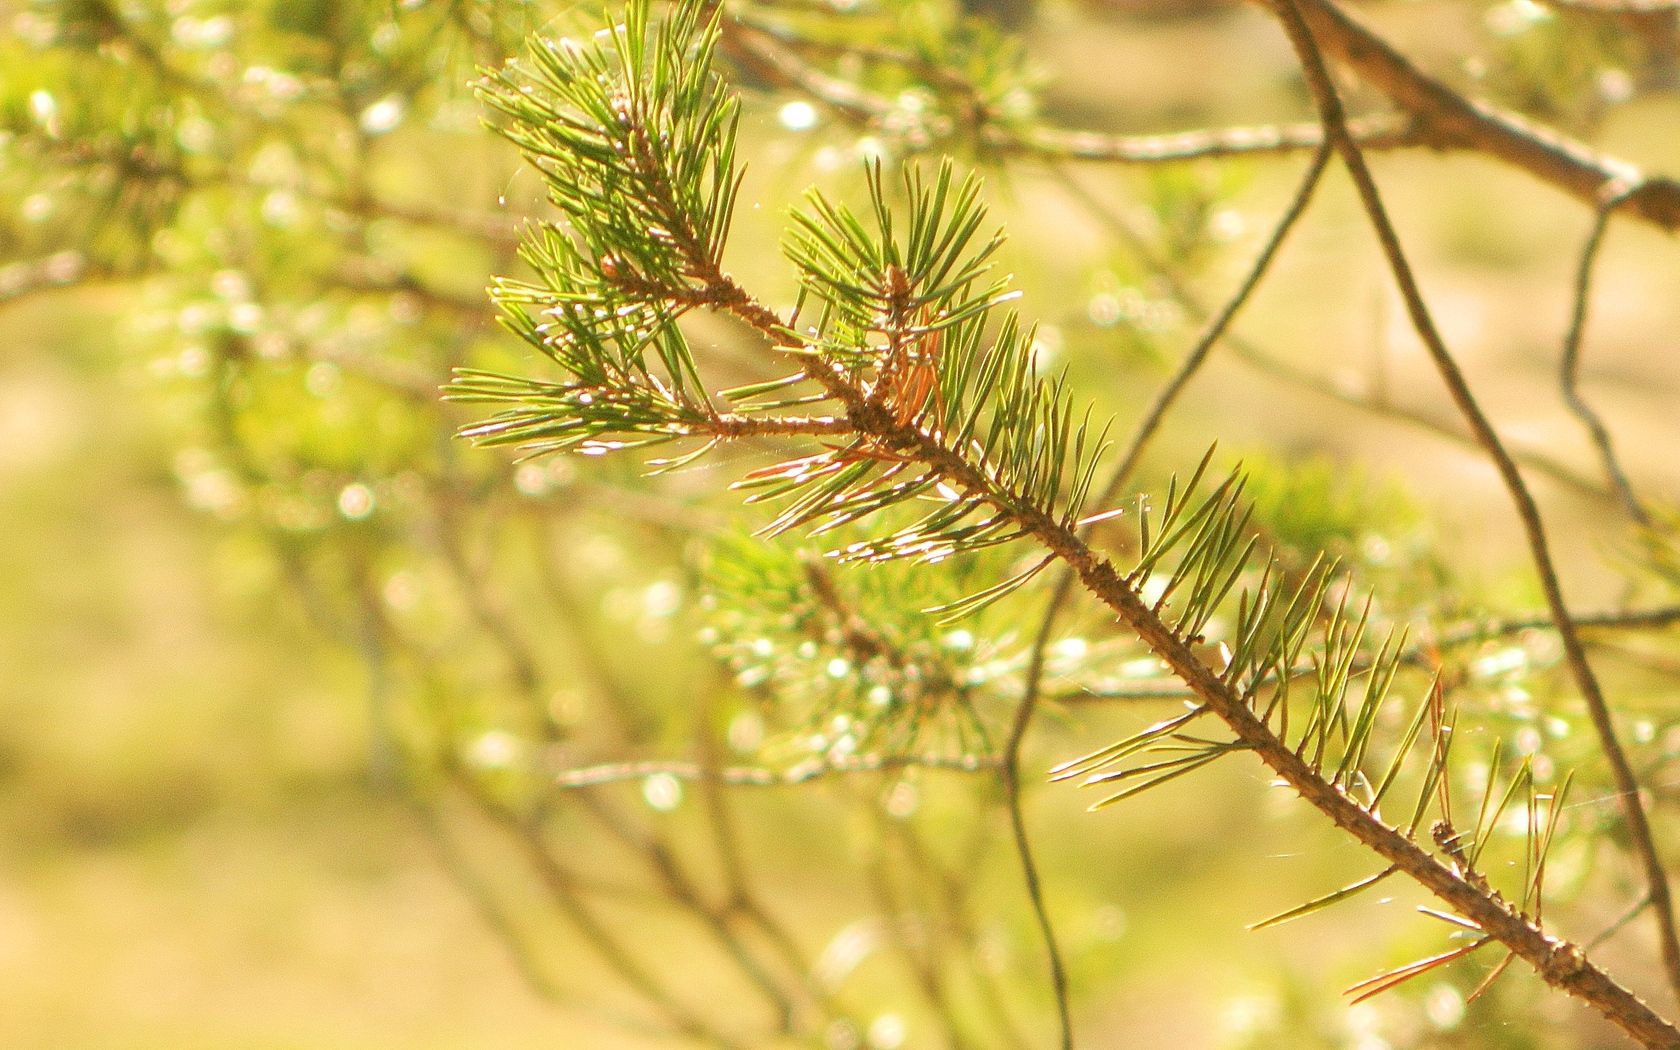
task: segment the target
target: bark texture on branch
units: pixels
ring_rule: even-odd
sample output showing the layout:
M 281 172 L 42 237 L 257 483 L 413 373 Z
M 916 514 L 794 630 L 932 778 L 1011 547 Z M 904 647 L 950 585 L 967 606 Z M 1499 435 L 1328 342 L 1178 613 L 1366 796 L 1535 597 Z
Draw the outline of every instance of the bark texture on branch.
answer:
M 1297 7 L 1319 46 L 1417 121 L 1425 140 L 1436 148 L 1474 150 L 1513 165 L 1594 206 L 1623 193 L 1629 195 L 1622 211 L 1672 232 L 1680 228 L 1680 181 L 1664 176 L 1647 176 L 1633 164 L 1599 153 L 1583 143 L 1510 112 L 1463 95 L 1424 72 L 1375 33 L 1329 0 L 1299 0 Z M 1277 14 L 1281 0 L 1250 0 Z

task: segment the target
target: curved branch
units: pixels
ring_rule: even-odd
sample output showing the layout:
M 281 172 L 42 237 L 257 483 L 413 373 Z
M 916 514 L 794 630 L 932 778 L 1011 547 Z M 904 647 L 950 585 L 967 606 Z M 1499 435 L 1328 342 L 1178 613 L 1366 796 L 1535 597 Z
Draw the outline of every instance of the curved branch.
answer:
M 1641 526 L 1650 525 L 1650 516 L 1634 492 L 1631 482 L 1615 452 L 1612 438 L 1608 428 L 1594 408 L 1579 392 L 1580 353 L 1588 312 L 1593 272 L 1612 215 L 1625 198 L 1625 190 L 1607 198 L 1600 206 L 1581 254 L 1575 283 L 1571 319 L 1565 336 L 1559 374 L 1562 397 L 1569 410 L 1583 424 L 1597 452 L 1607 479 L 1632 520 Z

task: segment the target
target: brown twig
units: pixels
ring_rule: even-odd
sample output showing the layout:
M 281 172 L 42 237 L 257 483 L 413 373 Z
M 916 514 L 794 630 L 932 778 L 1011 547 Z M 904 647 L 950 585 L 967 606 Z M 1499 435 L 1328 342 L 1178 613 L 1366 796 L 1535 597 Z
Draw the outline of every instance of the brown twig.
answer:
M 758 930 L 796 987 L 821 1019 L 839 1016 L 838 1004 L 833 994 L 812 977 L 811 964 L 785 926 L 767 909 L 748 873 L 735 812 L 724 784 L 714 774 L 701 777 L 699 793 L 710 827 L 713 846 L 724 885 L 725 901 L 721 912 L 726 922 L 743 920 Z M 713 772 L 723 769 L 723 743 L 718 730 L 718 716 L 725 690 L 713 689 L 696 705 L 694 721 L 704 768 Z
M 965 960 L 983 1007 L 991 1017 L 991 1033 L 1012 1050 L 1026 1050 L 1027 1045 L 1000 994 L 998 975 L 987 971 L 982 963 L 983 953 L 971 902 L 981 864 L 991 852 L 992 832 L 987 820 L 970 821 L 970 840 L 953 867 L 937 857 L 911 820 L 883 819 L 879 804 L 871 808 L 883 835 L 890 833 L 896 838 L 908 868 L 922 874 L 921 883 L 934 889 L 936 904 L 942 907 L 942 921 L 934 924 L 931 933 L 946 933 L 952 941 L 950 954 Z
M 687 1005 L 678 1001 L 650 969 L 634 957 L 594 909 L 581 896 L 572 870 L 560 863 L 543 843 L 538 832 L 505 803 L 489 794 L 480 783 L 457 768 L 450 768 L 451 778 L 489 821 L 500 827 L 510 840 L 520 848 L 558 910 L 589 945 L 628 986 L 662 1013 L 667 1023 L 685 1035 L 724 1050 L 746 1050 L 739 1041 L 723 1032 Z
M 952 976 L 942 968 L 929 930 L 930 920 L 905 899 L 894 879 L 894 872 L 905 867 L 893 862 L 885 836 L 885 825 L 892 820 L 878 803 L 869 807 L 876 826 L 871 855 L 866 867 L 867 881 L 894 948 L 921 997 L 944 1030 L 945 1044 L 950 1050 L 972 1050 L 974 1044 L 967 1035 L 954 1004 L 950 985 Z
M 1073 1050 L 1074 1038 L 1067 971 L 1044 897 L 1042 881 L 1033 852 L 1022 803 L 1021 752 L 1025 737 L 1038 704 L 1037 691 L 1029 686 L 1017 704 L 1010 729 L 1003 746 L 1000 773 L 1012 837 L 1034 918 L 1045 946 L 1058 1020 L 1060 1050 Z M 1041 675 L 1043 645 L 1033 654 Z M 1053 611 L 1044 617 L 1047 622 L 1053 620 Z
M 1227 331 L 1223 338 L 1231 356 L 1272 379 L 1357 410 L 1374 417 L 1416 429 L 1462 447 L 1475 449 L 1474 437 L 1465 430 L 1419 410 L 1381 398 L 1362 395 L 1330 379 L 1297 366 L 1276 353 L 1237 332 Z M 1166 287 L 1191 318 L 1206 322 L 1215 313 L 1181 274 L 1150 245 L 1141 233 L 1065 171 L 1052 168 L 1060 183 L 1074 198 L 1121 240 Z M 1591 479 L 1538 449 L 1522 449 L 1514 453 L 1524 465 L 1582 495 L 1594 499 L 1608 499 L 1611 495 Z
M 1096 498 L 1095 505 L 1102 506 L 1112 499 L 1131 476 L 1165 416 L 1206 362 L 1212 350 L 1225 336 L 1239 311 L 1244 307 L 1269 269 L 1278 251 L 1310 202 L 1331 155 L 1331 148 L 1326 144 L 1318 147 L 1298 188 L 1241 283 L 1211 320 L 1144 414 L 1112 475 Z
M 413 795 L 409 805 L 438 862 L 457 889 L 466 897 L 481 920 L 508 952 L 521 977 L 540 998 L 562 1009 L 593 1015 L 624 1030 L 650 1036 L 669 1038 L 683 1035 L 682 1030 L 670 1025 L 655 1025 L 649 1021 L 609 1007 L 560 987 L 539 958 L 539 951 L 508 906 L 502 902 L 462 846 L 451 838 L 439 813 L 431 804 Z
M 1632 630 L 1661 629 L 1680 624 L 1680 606 L 1662 606 L 1648 609 L 1573 615 L 1572 620 L 1577 629 Z M 1556 622 L 1548 615 L 1537 615 L 1496 621 L 1485 625 L 1470 624 L 1444 633 L 1436 644 L 1448 646 L 1507 636 L 1530 630 L 1548 630 L 1556 628 Z
M 798 1016 L 794 998 L 740 935 L 738 918 L 730 909 L 707 900 L 694 879 L 665 838 L 650 829 L 635 825 L 626 814 L 613 808 L 607 797 L 587 790 L 579 795 L 582 805 L 607 832 L 641 857 L 656 879 L 664 900 L 687 912 L 707 932 L 722 953 L 731 960 L 747 983 L 757 989 L 773 1012 L 777 1033 L 790 1036 L 795 1034 Z
M 91 265 L 83 253 L 71 250 L 54 253 L 41 259 L 12 262 L 0 267 L 0 306 L 5 306 L 38 293 L 69 287 L 107 272 L 106 268 Z
M 1526 632 L 1556 630 L 1556 625 L 1549 615 L 1535 615 L 1459 626 L 1445 631 L 1427 646 L 1415 646 L 1404 651 L 1400 658 L 1405 663 L 1426 668 L 1432 666 L 1431 649 L 1450 649 L 1499 639 Z M 1045 698 L 1066 704 L 1134 701 L 1180 700 L 1193 696 L 1191 690 L 1176 678 L 1147 678 L 1104 686 L 1079 686 L 1060 692 L 1044 691 Z M 1576 628 L 1587 631 L 1631 631 L 1668 629 L 1680 623 L 1680 606 L 1663 606 L 1650 609 L 1575 615 Z M 1305 676 L 1315 673 L 1312 665 L 1301 665 L 1292 670 L 1292 675 Z M 1362 670 L 1370 664 L 1362 659 L 1355 659 L 1354 670 Z
M 1589 305 L 1593 272 L 1610 221 L 1616 209 L 1627 200 L 1629 187 L 1613 188 L 1596 212 L 1594 221 L 1582 251 L 1575 281 L 1571 318 L 1564 339 L 1559 371 L 1559 381 L 1564 402 L 1585 428 L 1598 454 L 1607 480 L 1633 521 L 1642 527 L 1650 524 L 1650 516 L 1634 492 L 1630 480 L 1615 452 L 1610 432 L 1597 412 L 1579 391 L 1580 356 Z
M 1671 988 L 1680 996 L 1680 947 L 1667 880 L 1639 794 L 1639 785 L 1618 740 L 1609 708 L 1563 596 L 1539 511 L 1517 467 L 1479 405 L 1435 325 L 1359 147 L 1348 134 L 1340 99 L 1303 10 L 1326 7 L 1320 0 L 1277 0 L 1274 7 L 1295 49 L 1324 124 L 1351 176 L 1397 283 L 1416 332 L 1427 349 L 1453 401 L 1494 464 L 1515 505 L 1569 668 L 1583 697 L 1621 797 L 1623 814 L 1633 846 L 1644 871 L 1662 946 L 1664 970 Z M 1664 1022 L 1662 1031 L 1630 1025 L 1628 1016 L 1610 1015 L 1630 1032 L 1650 1045 L 1680 1046 L 1680 1035 Z

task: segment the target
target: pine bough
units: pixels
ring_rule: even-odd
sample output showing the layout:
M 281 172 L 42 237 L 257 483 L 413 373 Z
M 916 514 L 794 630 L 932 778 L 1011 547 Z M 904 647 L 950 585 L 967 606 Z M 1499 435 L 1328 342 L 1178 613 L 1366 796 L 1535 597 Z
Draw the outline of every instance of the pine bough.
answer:
M 1011 544 L 1032 551 L 1017 570 L 931 611 L 948 620 L 979 613 L 1059 560 L 1185 684 L 1194 700 L 1186 712 L 1055 769 L 1053 776 L 1107 789 L 1104 806 L 1245 751 L 1379 858 L 1371 876 L 1258 924 L 1296 919 L 1400 875 L 1431 892 L 1460 939 L 1451 949 L 1355 985 L 1355 997 L 1373 995 L 1492 945 L 1506 952 L 1483 987 L 1517 958 L 1649 1047 L 1680 1047 L 1680 1031 L 1541 923 L 1547 859 L 1567 786 L 1542 791 L 1526 763 L 1502 778 L 1497 751 L 1472 819 L 1451 807 L 1454 713 L 1438 682 L 1410 706 L 1392 694 L 1404 638 L 1368 639 L 1368 614 L 1332 563 L 1288 578 L 1256 550 L 1240 475 L 1210 478 L 1210 456 L 1158 503 L 1137 502 L 1135 560 L 1123 568 L 1087 545 L 1087 525 L 1115 512 L 1086 506 L 1104 450 L 1104 428 L 1072 403 L 1062 380 L 1035 373 L 1032 330 L 1005 304 L 1015 296 L 991 265 L 1003 236 L 988 224 L 977 179 L 942 163 L 935 171 L 866 169 L 869 207 L 860 215 L 813 192 L 795 216 L 783 250 L 798 274 L 801 295 L 788 317 L 771 310 L 733 279 L 721 263 L 742 178 L 735 151 L 739 105 L 712 68 L 719 41 L 717 16 L 686 0 L 656 24 L 643 2 L 588 41 L 536 40 L 530 56 L 486 78 L 483 97 L 503 118 L 500 129 L 541 173 L 563 220 L 533 225 L 523 246 L 535 280 L 497 279 L 493 290 L 507 327 L 556 366 L 553 380 L 461 369 L 447 396 L 501 407 L 497 414 L 463 432 L 474 441 L 536 455 L 676 445 L 655 469 L 691 463 L 724 442 L 758 436 L 809 444 L 804 452 L 752 471 L 735 482 L 750 502 L 776 506 L 764 532 L 856 535 L 830 553 L 841 562 L 942 562 L 964 553 Z M 787 371 L 774 380 L 712 394 L 678 320 L 696 310 L 730 316 L 754 330 Z M 1514 817 L 1524 826 L 1520 880 L 1499 888 L 1478 864 L 1494 827 Z M 1393 742 L 1378 744 L 1379 725 L 1403 726 Z

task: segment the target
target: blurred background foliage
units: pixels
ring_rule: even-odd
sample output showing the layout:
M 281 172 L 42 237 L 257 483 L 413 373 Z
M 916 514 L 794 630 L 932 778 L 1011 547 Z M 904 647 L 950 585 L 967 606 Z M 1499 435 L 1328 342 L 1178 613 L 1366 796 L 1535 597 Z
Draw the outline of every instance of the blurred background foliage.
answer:
M 516 462 L 451 437 L 472 415 L 437 398 L 451 366 L 523 368 L 482 292 L 492 274 L 515 274 L 520 221 L 547 213 L 540 181 L 483 123 L 470 81 L 542 34 L 587 26 L 562 0 L 46 0 L 0 3 L 0 979 L 0 1044 L 24 1048 L 388 1048 L 719 1045 L 864 1048 L 1045 1046 L 1053 1010 L 994 781 L 958 766 L 816 776 L 827 761 L 916 750 L 971 755 L 1008 723 L 1040 605 L 1031 592 L 953 629 L 913 615 L 999 568 L 833 570 L 795 537 L 766 545 L 724 484 L 764 454 L 646 479 L 634 458 Z M 745 98 L 747 178 L 730 260 L 740 278 L 780 305 L 795 289 L 774 248 L 788 203 L 808 184 L 856 198 L 861 159 L 937 151 L 982 166 L 1044 358 L 1125 425 L 1137 417 L 1264 237 L 1305 155 L 1133 166 L 1078 164 L 999 146 L 1050 126 L 1129 134 L 1302 120 L 1311 112 L 1284 38 L 1258 9 L 1160 0 L 955 4 L 938 0 L 730 3 L 754 48 L 725 49 Z M 1378 620 L 1411 623 L 1448 672 L 1473 734 L 1502 735 L 1548 781 L 1581 768 L 1552 880 L 1559 923 L 1581 941 L 1610 926 L 1639 895 L 1578 705 L 1561 677 L 1512 519 L 1485 463 L 1461 441 L 1338 175 L 1147 461 L 1153 480 L 1193 463 L 1211 438 L 1253 470 L 1260 530 L 1290 559 L 1332 551 L 1375 591 Z M 1368 860 L 1247 767 L 1232 763 L 1097 816 L 1071 787 L 1033 787 L 1029 812 L 1089 1046 L 1554 1047 L 1617 1044 L 1581 1010 L 1519 974 L 1465 1005 L 1484 969 L 1465 965 L 1349 1009 L 1338 989 L 1439 943 L 1405 892 L 1253 935 L 1242 926 L 1367 873 Z M 1616 225 L 1595 285 L 1587 380 L 1658 523 L 1631 528 L 1556 394 L 1557 356 L 1590 209 L 1476 156 L 1395 152 L 1378 169 L 1447 334 L 1512 443 L 1546 461 L 1534 475 L 1579 609 L 1667 608 L 1678 574 L 1671 517 L 1680 255 L 1653 229 Z M 1451 82 L 1657 170 L 1680 170 L 1673 20 L 1640 23 L 1522 0 L 1420 0 L 1361 9 L 1404 51 Z M 1089 609 L 1065 624 L 1049 650 L 1049 716 L 1028 750 L 1035 771 L 1132 731 L 1182 699 Z M 1592 635 L 1665 842 L 1675 842 L 1680 723 L 1671 698 L 1680 652 L 1662 626 Z M 1654 990 L 1651 940 L 1635 923 L 1598 949 L 1624 980 Z M 721 374 L 763 378 L 752 344 L 724 328 L 699 331 Z M 734 769 L 740 784 L 688 780 L 679 766 L 601 767 L 627 760 Z

